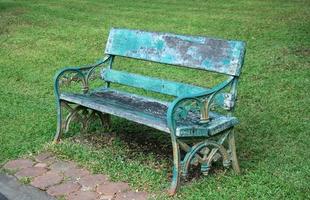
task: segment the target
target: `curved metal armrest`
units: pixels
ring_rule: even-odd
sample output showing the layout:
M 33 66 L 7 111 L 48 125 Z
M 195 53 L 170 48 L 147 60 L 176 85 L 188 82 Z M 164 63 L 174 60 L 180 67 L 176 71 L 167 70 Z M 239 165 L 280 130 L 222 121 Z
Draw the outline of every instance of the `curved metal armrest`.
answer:
M 59 80 L 65 73 L 69 72 L 73 72 L 77 73 L 77 75 L 81 77 L 81 79 L 83 87 L 83 92 L 87 92 L 89 88 L 88 87 L 88 81 L 90 76 L 95 68 L 107 62 L 111 57 L 112 56 L 108 55 L 101 60 L 94 64 L 82 66 L 74 67 L 67 67 L 62 69 L 57 72 L 54 78 L 54 92 L 57 98 L 59 98 Z M 84 73 L 84 71 L 87 71 L 87 73 Z
M 223 82 L 208 90 L 204 92 L 198 93 L 193 95 L 183 96 L 177 98 L 169 105 L 167 113 L 167 124 L 171 131 L 176 129 L 175 124 L 174 114 L 179 105 L 185 101 L 195 101 L 202 106 L 201 109 L 202 118 L 204 114 L 207 117 L 211 102 L 214 100 L 214 96 L 220 91 L 230 84 L 231 84 L 234 78 L 235 77 L 230 77 L 230 78 Z M 206 100 L 203 103 L 201 99 L 202 98 Z

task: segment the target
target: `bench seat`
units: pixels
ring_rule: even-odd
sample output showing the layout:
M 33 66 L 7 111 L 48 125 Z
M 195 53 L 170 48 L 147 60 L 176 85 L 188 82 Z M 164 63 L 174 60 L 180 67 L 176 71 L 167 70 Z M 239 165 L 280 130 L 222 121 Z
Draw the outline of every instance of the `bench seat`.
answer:
M 67 93 L 63 93 L 60 95 L 60 99 L 89 108 L 120 117 L 155 128 L 164 132 L 170 133 L 166 118 L 169 102 L 161 101 L 150 98 L 119 91 L 113 89 L 106 88 L 94 91 L 87 94 Z M 185 121 L 181 121 L 178 125 L 176 133 L 177 137 L 186 137 L 190 133 L 190 137 L 197 136 L 212 136 L 228 128 L 232 127 L 238 123 L 237 119 L 234 117 L 225 116 L 211 111 L 210 116 L 210 122 L 198 125 L 195 122 L 199 121 L 200 116 L 191 113 L 190 117 L 191 118 Z

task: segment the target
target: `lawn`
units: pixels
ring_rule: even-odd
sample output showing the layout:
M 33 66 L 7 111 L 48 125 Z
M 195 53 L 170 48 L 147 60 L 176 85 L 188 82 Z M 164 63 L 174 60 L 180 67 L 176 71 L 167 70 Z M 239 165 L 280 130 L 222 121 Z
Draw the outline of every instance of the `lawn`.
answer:
M 168 136 L 153 129 L 113 117 L 112 131 L 102 134 L 96 125 L 89 134 L 79 135 L 77 129 L 71 131 L 71 137 L 67 137 L 58 145 L 50 144 L 56 129 L 56 113 L 53 92 L 53 77 L 56 71 L 65 66 L 72 66 L 92 63 L 102 57 L 104 48 L 110 27 L 122 27 L 154 31 L 171 32 L 182 34 L 203 35 L 229 39 L 243 40 L 247 42 L 247 53 L 238 91 L 238 104 L 235 114 L 241 122 L 236 128 L 238 151 L 242 175 L 237 177 L 231 170 L 216 170 L 207 177 L 200 177 L 184 184 L 175 199 L 310 199 L 310 161 L 309 157 L 310 99 L 310 1 L 260 0 L 204 1 L 167 0 L 149 1 L 101 1 L 97 0 L 79 1 L 70 0 L 62 1 L 18 1 L 0 0 L 0 164 L 15 158 L 32 155 L 46 149 L 54 152 L 62 158 L 74 160 L 93 171 L 109 174 L 113 180 L 127 181 L 134 188 L 152 193 L 156 199 L 164 199 L 168 197 L 161 193 L 169 184 L 171 172 L 171 148 Z M 186 70 L 178 68 L 152 65 L 134 61 L 125 67 L 120 60 L 119 69 L 183 81 L 188 79 Z M 197 74 L 191 83 L 204 85 L 207 76 Z

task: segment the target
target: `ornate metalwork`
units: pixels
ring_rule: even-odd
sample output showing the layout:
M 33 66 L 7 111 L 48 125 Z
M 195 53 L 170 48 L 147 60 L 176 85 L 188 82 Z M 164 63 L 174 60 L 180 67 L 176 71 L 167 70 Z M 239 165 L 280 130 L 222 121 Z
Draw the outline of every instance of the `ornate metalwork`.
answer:
M 174 114 L 173 112 L 173 117 L 176 123 L 176 125 L 185 121 L 195 124 L 199 123 L 200 119 L 199 118 L 203 104 L 201 100 L 199 99 L 188 99 L 190 100 L 180 102 L 176 108 Z
M 211 139 L 201 141 L 197 143 L 190 147 L 186 142 L 179 140 L 177 141 L 180 145 L 181 149 L 182 149 L 186 152 L 187 152 L 182 162 L 182 174 L 185 178 L 188 174 L 189 169 L 191 165 L 198 166 L 200 163 L 201 171 L 204 175 L 208 175 L 210 169 L 212 165 L 212 163 L 216 162 L 221 159 L 224 167 L 229 167 L 231 163 L 231 157 L 229 148 L 228 150 L 224 147 L 223 143 L 226 139 L 229 132 L 226 132 L 218 141 L 210 140 Z
M 64 121 L 62 123 L 62 129 L 64 133 L 67 133 L 70 125 L 73 121 L 81 124 L 81 128 L 82 132 L 86 132 L 88 130 L 89 126 L 92 121 L 96 120 L 96 117 L 99 117 L 102 127 L 103 125 L 106 129 L 110 128 L 110 117 L 106 114 L 78 105 L 72 108 L 68 102 L 62 101 L 61 104 L 62 107 L 67 109 L 69 113 L 66 117 Z
M 191 149 L 186 155 L 182 163 L 182 174 L 184 177 L 187 176 L 189 169 L 190 165 L 198 166 L 196 165 L 200 164 L 201 166 L 201 171 L 204 175 L 208 175 L 209 170 L 211 167 L 212 163 L 217 161 L 221 158 L 222 158 L 224 167 L 228 167 L 230 164 L 230 160 L 229 162 L 227 151 L 223 146 L 223 145 L 218 144 L 214 141 L 207 140 L 196 144 Z
M 68 131 L 70 123 L 73 119 L 78 119 L 81 124 L 82 122 L 83 129 L 86 129 L 90 120 L 94 114 L 86 115 L 89 113 L 85 109 L 80 106 L 73 108 L 66 103 L 60 99 L 60 85 L 69 85 L 73 82 L 80 82 L 82 85 L 82 93 L 86 94 L 89 90 L 89 81 L 93 79 L 94 77 L 93 73 L 96 68 L 109 61 L 113 60 L 113 57 L 107 56 L 102 60 L 95 64 L 81 67 L 69 67 L 62 70 L 57 73 L 55 77 L 54 88 L 54 92 L 56 97 L 57 109 L 57 130 L 54 138 L 54 142 L 59 142 L 60 136 L 64 131 Z M 62 107 L 66 107 L 69 111 L 69 115 L 67 116 L 65 121 L 63 121 L 62 116 L 63 110 L 62 112 Z M 107 117 L 102 114 L 96 111 L 90 111 L 96 113 L 103 122 Z M 78 112 L 83 109 L 84 117 Z M 109 119 L 106 120 L 109 121 Z

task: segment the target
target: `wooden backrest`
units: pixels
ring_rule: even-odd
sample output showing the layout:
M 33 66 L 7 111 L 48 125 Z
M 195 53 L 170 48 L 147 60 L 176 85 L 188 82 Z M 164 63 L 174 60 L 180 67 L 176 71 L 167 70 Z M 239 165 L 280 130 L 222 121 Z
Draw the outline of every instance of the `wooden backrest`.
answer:
M 179 35 L 170 33 L 148 32 L 137 30 L 133 30 L 116 28 L 112 28 L 110 32 L 105 51 L 105 54 L 121 56 L 157 62 L 167 64 L 177 65 L 185 67 L 194 68 L 230 75 L 235 76 L 239 76 L 243 62 L 243 58 L 245 53 L 245 43 L 241 41 L 233 41 L 197 36 Z

